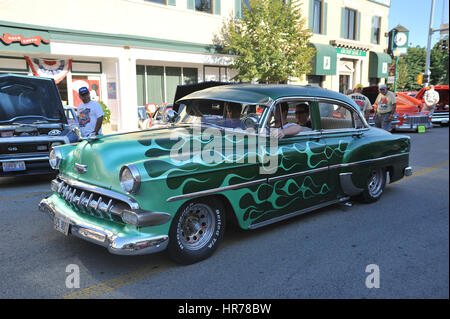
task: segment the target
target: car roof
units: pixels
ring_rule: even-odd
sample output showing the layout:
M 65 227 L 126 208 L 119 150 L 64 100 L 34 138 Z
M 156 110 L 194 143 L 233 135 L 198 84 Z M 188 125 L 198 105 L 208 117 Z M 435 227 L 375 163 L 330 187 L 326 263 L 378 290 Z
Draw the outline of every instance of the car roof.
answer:
M 207 99 L 231 101 L 249 104 L 263 104 L 267 105 L 271 103 L 271 101 L 286 97 L 300 97 L 323 98 L 328 98 L 338 100 L 353 105 L 353 101 L 343 94 L 314 86 L 283 85 L 275 84 L 235 84 L 231 85 L 217 86 L 194 92 L 178 100 L 177 102 L 193 99 Z

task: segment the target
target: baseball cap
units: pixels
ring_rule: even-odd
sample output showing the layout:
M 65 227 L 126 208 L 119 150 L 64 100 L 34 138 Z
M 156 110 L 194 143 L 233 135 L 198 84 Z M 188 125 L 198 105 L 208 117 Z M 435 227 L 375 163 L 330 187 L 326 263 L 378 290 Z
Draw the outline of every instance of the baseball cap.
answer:
M 387 86 L 385 84 L 381 84 L 380 86 L 379 84 L 379 88 L 380 90 L 387 89 Z
M 78 91 L 80 95 L 81 95 L 89 93 L 89 91 L 87 87 L 81 87 Z
M 354 89 L 363 89 L 363 85 L 361 84 L 356 84 Z

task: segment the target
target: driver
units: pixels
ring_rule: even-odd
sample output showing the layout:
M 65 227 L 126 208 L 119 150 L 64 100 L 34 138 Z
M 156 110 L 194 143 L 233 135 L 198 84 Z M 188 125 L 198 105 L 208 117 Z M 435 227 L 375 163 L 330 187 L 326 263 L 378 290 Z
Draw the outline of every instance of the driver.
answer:
M 241 122 L 240 118 L 242 109 L 242 105 L 238 103 L 230 102 L 225 102 L 224 107 L 224 112 L 225 114 L 224 119 L 224 123 L 223 123 L 225 127 L 234 128 L 241 128 Z
M 282 102 L 276 106 L 275 111 L 275 126 L 279 129 L 271 131 L 272 137 L 280 139 L 286 136 L 292 136 L 302 131 L 302 127 L 295 123 L 288 123 L 287 118 L 289 107 L 288 103 Z

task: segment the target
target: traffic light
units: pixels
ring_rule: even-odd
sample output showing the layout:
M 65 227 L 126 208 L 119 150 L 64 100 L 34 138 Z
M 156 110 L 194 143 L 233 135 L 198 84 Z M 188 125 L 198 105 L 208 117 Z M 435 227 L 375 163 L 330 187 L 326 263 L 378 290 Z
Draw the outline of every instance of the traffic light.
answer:
M 439 44 L 439 48 L 441 51 L 445 51 L 448 52 L 448 38 L 444 39 L 441 39 Z
M 423 74 L 418 74 L 417 77 L 417 84 L 422 84 L 423 82 Z

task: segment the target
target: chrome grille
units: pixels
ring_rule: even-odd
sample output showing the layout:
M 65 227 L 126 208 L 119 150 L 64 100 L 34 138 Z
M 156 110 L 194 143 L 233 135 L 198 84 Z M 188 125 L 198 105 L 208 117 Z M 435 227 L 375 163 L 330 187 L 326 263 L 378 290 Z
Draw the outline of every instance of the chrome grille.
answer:
M 109 197 L 77 188 L 70 185 L 63 181 L 54 180 L 52 183 L 52 189 L 57 193 L 73 208 L 83 213 L 99 218 L 115 222 L 123 223 L 121 216 L 121 211 L 129 205 L 127 205 L 117 200 Z
M 428 121 L 428 116 L 413 116 L 408 118 L 410 124 L 415 125 L 424 125 L 428 124 L 429 120 Z

